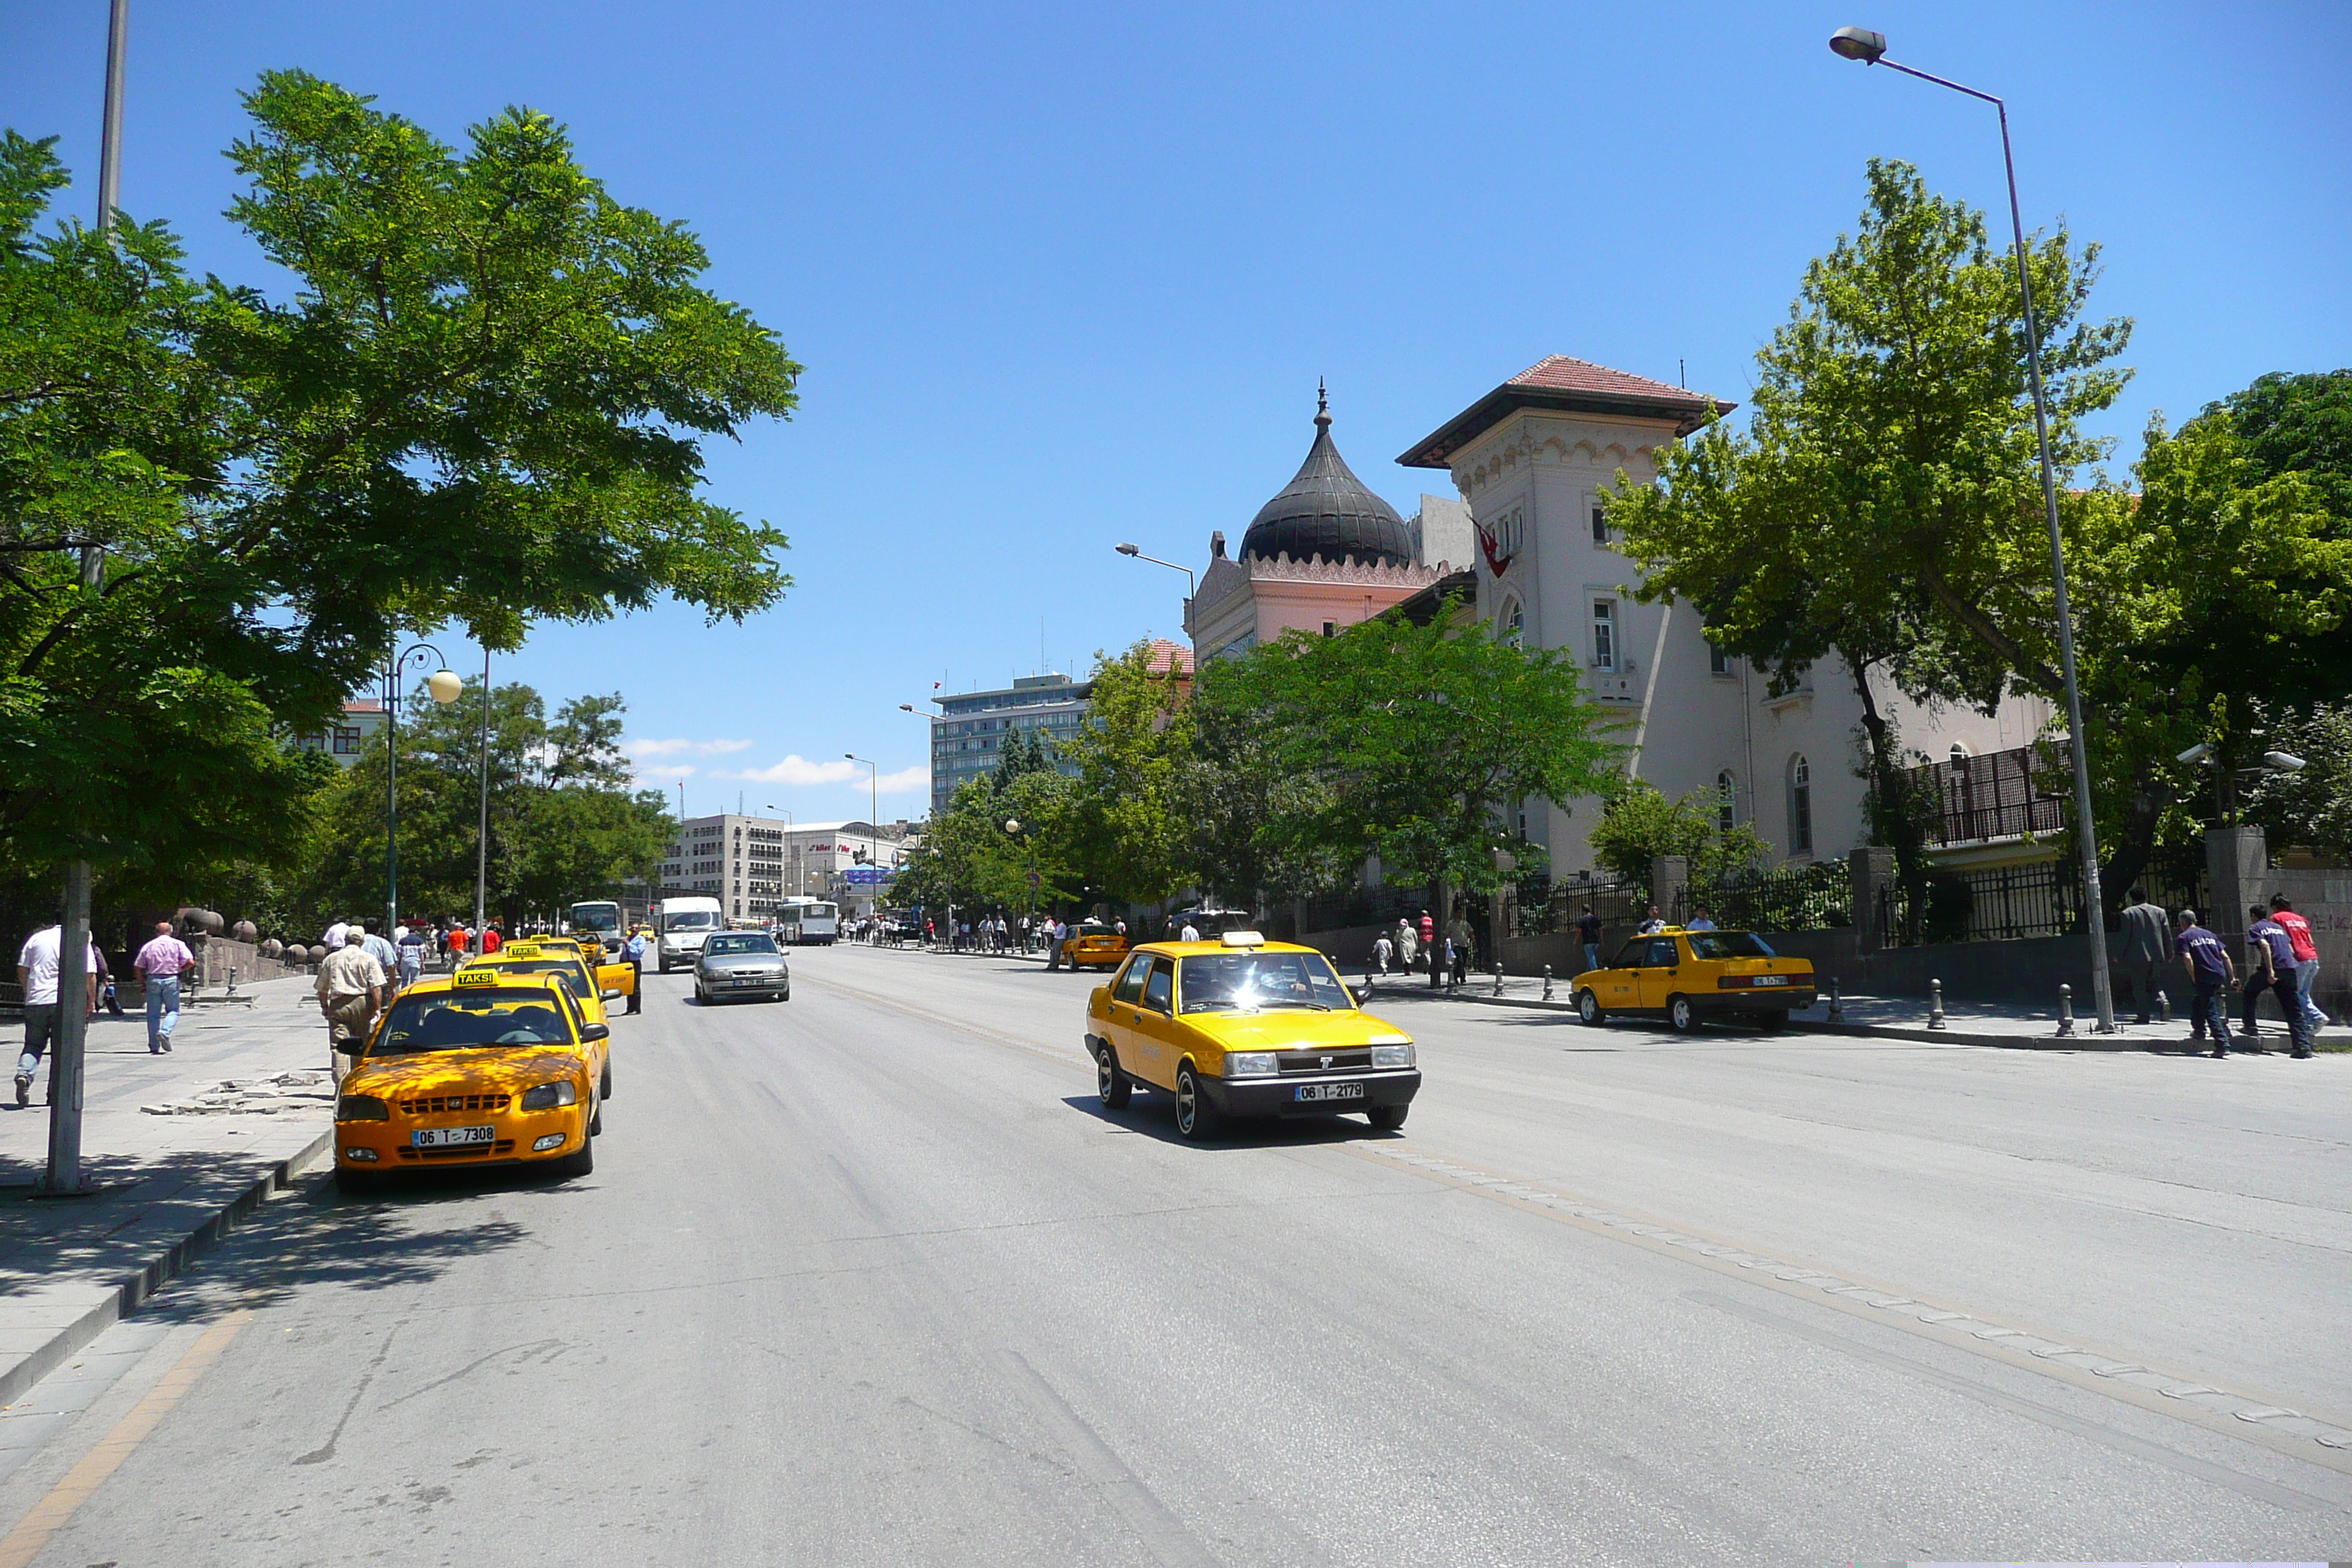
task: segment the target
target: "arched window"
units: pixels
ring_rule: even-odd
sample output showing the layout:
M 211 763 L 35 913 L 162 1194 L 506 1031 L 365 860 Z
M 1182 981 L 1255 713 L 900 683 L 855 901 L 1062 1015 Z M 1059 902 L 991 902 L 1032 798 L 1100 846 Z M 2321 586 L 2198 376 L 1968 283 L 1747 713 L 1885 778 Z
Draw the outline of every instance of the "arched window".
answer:
M 1496 616 L 1496 634 L 1498 640 L 1514 645 L 1518 644 L 1522 639 L 1524 617 L 1523 607 L 1516 596 L 1505 600 Z
M 1718 832 L 1727 834 L 1737 826 L 1737 783 L 1733 773 L 1727 770 L 1718 773 L 1717 783 L 1717 826 Z
M 1794 754 L 1789 763 L 1787 784 L 1788 825 L 1788 852 L 1791 855 L 1811 854 L 1813 845 L 1809 761 L 1801 754 Z

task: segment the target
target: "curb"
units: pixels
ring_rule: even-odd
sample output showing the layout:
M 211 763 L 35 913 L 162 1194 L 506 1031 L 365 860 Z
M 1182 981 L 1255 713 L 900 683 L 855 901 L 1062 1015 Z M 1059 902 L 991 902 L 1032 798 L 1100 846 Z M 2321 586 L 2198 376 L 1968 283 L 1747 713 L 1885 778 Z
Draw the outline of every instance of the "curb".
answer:
M 149 1298 L 234 1229 L 236 1222 L 283 1188 L 332 1149 L 333 1127 L 329 1127 L 296 1153 L 273 1164 L 184 1236 L 170 1244 L 142 1268 L 123 1277 L 71 1322 L 55 1329 L 45 1342 L 0 1373 L 0 1406 L 14 1405 L 53 1371 L 121 1319 L 134 1313 Z

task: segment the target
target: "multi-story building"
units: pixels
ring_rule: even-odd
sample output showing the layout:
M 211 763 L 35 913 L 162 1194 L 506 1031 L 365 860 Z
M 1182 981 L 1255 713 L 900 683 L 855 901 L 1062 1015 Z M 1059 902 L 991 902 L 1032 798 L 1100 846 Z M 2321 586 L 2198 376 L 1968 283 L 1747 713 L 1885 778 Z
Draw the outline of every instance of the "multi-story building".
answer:
M 931 718 L 931 805 L 934 816 L 943 815 L 958 789 L 968 780 L 994 773 L 1005 741 L 1018 732 L 1041 732 L 1055 749 L 1086 721 L 1092 683 L 1073 680 L 1067 674 L 1052 673 L 1015 679 L 1010 688 L 965 693 L 939 699 L 940 712 Z
M 355 766 L 368 741 L 385 727 L 386 714 L 381 699 L 366 698 L 345 700 L 340 718 L 325 729 L 299 738 L 298 744 L 301 750 L 327 752 L 341 768 Z
M 896 867 L 908 845 L 906 822 L 879 826 L 862 821 L 800 823 L 748 815 L 722 814 L 684 819 L 678 837 L 668 845 L 660 874 L 665 895 L 698 894 L 719 899 L 730 920 L 765 921 L 786 896 L 837 899 L 843 891 L 842 873 L 856 863 Z

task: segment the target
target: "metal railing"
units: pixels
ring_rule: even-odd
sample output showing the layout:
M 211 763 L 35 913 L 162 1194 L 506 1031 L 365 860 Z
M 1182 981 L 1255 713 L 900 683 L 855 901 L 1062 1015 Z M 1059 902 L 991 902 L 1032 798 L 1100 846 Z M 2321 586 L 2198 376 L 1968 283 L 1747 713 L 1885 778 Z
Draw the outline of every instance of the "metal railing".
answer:
M 1528 885 L 1523 883 L 1519 899 L 1511 906 L 1510 935 L 1529 936 L 1573 931 L 1587 905 L 1607 926 L 1638 922 L 1645 914 L 1650 897 L 1647 887 L 1626 879 L 1573 878 L 1538 885 L 1541 897 L 1532 897 Z
M 2067 747 L 2061 742 L 1938 762 L 1908 771 L 1908 777 L 1930 810 L 1927 843 L 1938 846 L 2056 832 L 2063 828 L 2067 805 L 2063 784 L 2057 794 L 2042 787 L 2042 781 L 2061 782 L 2069 766 Z
M 2051 861 L 1969 871 L 1938 871 L 1927 876 L 1915 899 L 1913 889 L 1898 883 L 1881 888 L 1878 910 L 1882 941 L 1896 946 L 2063 935 L 2085 930 L 2079 868 L 2071 862 Z
M 1735 876 L 1691 883 L 1677 890 L 1669 917 L 1676 923 L 1686 923 L 1703 907 L 1717 925 L 1727 929 L 1769 931 L 1809 931 L 1848 927 L 1853 924 L 1853 878 L 1845 863 L 1830 861 L 1739 873 Z
M 1401 918 L 1416 919 L 1424 909 L 1434 914 L 1437 905 L 1431 889 L 1423 885 L 1391 886 L 1373 888 L 1357 887 L 1300 901 L 1299 928 L 1301 931 L 1320 931 L 1374 925 L 1392 925 Z

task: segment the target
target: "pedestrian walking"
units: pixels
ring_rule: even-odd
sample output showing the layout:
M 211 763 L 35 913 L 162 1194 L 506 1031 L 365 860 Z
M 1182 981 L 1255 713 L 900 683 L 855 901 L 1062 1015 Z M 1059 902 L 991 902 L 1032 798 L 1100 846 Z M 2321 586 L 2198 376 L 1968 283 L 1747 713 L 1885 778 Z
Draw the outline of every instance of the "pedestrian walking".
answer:
M 1467 973 L 1475 948 L 1475 933 L 1465 917 L 1457 910 L 1448 925 L 1447 933 L 1451 960 L 1449 967 L 1453 977 L 1452 984 L 1457 988 L 1466 983 Z
M 1069 927 L 1057 916 L 1049 930 L 1049 954 L 1048 972 L 1057 972 L 1062 968 L 1064 951 Z
M 1417 959 L 1418 936 L 1415 929 L 1407 918 L 1401 916 L 1398 922 L 1397 932 L 1399 960 L 1402 970 L 1409 973 L 1415 966 Z
M 351 1069 L 338 1057 L 350 1056 L 353 1067 L 365 1046 L 371 1027 L 383 1005 L 386 975 L 380 963 L 365 950 L 365 931 L 359 926 L 347 926 L 345 946 L 327 957 L 320 966 L 315 990 L 330 1031 L 330 1067 L 339 1084 Z
M 23 1045 L 15 1079 L 16 1100 L 19 1108 L 29 1105 L 30 1089 L 47 1048 L 58 1038 L 62 937 L 60 927 L 53 925 L 35 932 L 23 945 L 17 963 L 17 979 L 22 993 L 25 1026 Z M 94 1015 L 97 1005 L 98 954 L 93 943 L 86 951 L 84 1007 Z M 48 1099 L 54 1103 L 55 1084 L 52 1071 Z
M 2132 985 L 2137 1025 L 2146 1025 L 2151 1022 L 2151 996 L 2159 994 L 2162 973 L 2176 959 L 2176 948 L 2164 908 L 2149 902 L 2144 886 L 2130 889 L 2131 904 L 2122 911 L 2124 962 Z
M 2308 1056 L 2311 1029 L 2296 993 L 2292 944 L 2284 927 L 2260 904 L 2249 907 L 2246 937 L 2248 972 L 2244 987 L 2240 1032 L 2243 1039 L 2259 1039 L 2257 1003 L 2266 990 L 2274 995 L 2289 1036 L 2291 1054 L 2298 1059 Z
M 321 945 L 327 948 L 330 952 L 340 950 L 344 944 L 350 922 L 344 920 L 339 919 L 329 926 L 321 939 Z
M 1187 918 L 1180 932 L 1179 940 L 1187 942 L 1196 942 L 1202 940 L 1201 934 L 1193 921 Z
M 1601 968 L 1601 943 L 1602 932 L 1602 922 L 1589 903 L 1584 905 L 1577 922 L 1578 939 L 1582 948 L 1585 972 L 1591 972 Z
M 157 921 L 152 941 L 143 945 L 134 959 L 133 972 L 141 976 L 144 993 L 149 1051 L 154 1055 L 171 1052 L 172 1038 L 180 1013 L 182 976 L 197 962 L 192 951 L 173 933 L 170 921 Z
M 646 934 L 642 926 L 633 929 L 622 950 L 634 971 L 626 1013 L 635 1015 L 642 1012 L 643 992 L 643 963 L 647 947 Z
M 2291 903 L 2284 895 L 2273 895 L 2268 902 L 2272 917 L 2287 933 L 2295 964 L 2294 981 L 2299 1002 L 2315 1039 L 2316 1030 L 2326 1026 L 2329 1019 L 2312 999 L 2319 970 L 2318 955 L 2312 931 L 2305 918 L 2294 910 Z
M 427 933 L 418 929 L 402 926 L 396 934 L 394 943 L 397 959 L 397 984 L 400 989 L 404 990 L 415 984 L 420 979 L 424 956 L 427 943 Z
M 1646 917 L 1639 928 L 1638 934 L 1647 935 L 1659 934 L 1666 930 L 1666 924 L 1659 906 L 1654 903 L 1648 906 Z
M 1384 931 L 1375 939 L 1373 946 L 1373 958 L 1379 974 L 1384 978 L 1388 975 L 1394 945 L 1388 934 Z
M 2234 965 L 2222 942 L 2215 933 L 2197 923 L 2195 910 L 2184 908 L 2179 911 L 2174 941 L 2180 962 L 2194 990 L 2191 1018 L 2191 1044 L 2205 1042 L 2210 1032 L 2213 1047 L 2210 1054 L 2216 1058 L 2227 1057 L 2228 1029 L 2220 997 L 2225 986 L 2234 982 Z
M 454 972 L 461 964 L 470 947 L 470 932 L 461 921 L 452 925 L 444 942 L 450 969 Z
M 1694 918 L 1687 923 L 1685 930 L 1693 931 L 1711 931 L 1718 929 L 1706 906 L 1699 905 L 1695 911 Z
M 370 920 L 352 922 L 352 928 L 362 932 L 362 944 L 385 973 L 387 986 L 397 969 L 398 962 L 397 952 L 390 940 L 377 932 L 375 921 Z
M 488 921 L 480 934 L 480 952 L 485 956 L 497 953 L 504 943 L 495 921 Z
M 1435 946 L 1437 931 L 1434 921 L 1428 910 L 1423 909 L 1419 915 L 1417 932 L 1420 947 L 1429 952 L 1433 963 L 1436 960 Z

